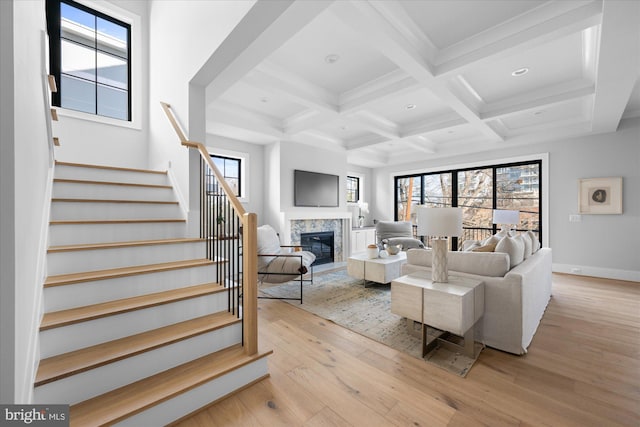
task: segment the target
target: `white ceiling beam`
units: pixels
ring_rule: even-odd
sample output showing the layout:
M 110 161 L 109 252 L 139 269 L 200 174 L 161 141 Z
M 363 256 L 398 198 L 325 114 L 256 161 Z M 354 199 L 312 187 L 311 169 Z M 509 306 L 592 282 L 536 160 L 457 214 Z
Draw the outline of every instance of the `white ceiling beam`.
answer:
M 347 117 L 352 121 L 356 122 L 359 127 L 389 139 L 395 139 L 400 138 L 400 133 L 397 125 L 383 117 L 368 111 L 361 111 Z
M 501 141 L 502 137 L 480 119 L 478 112 L 453 94 L 445 83 L 437 81 L 432 70 L 432 66 L 415 47 L 410 44 L 393 26 L 389 21 L 367 2 L 360 1 L 348 2 L 344 1 L 335 3 L 333 10 L 339 10 L 338 17 L 369 41 L 372 46 L 427 88 L 434 94 L 466 120 L 471 123 L 490 140 Z
M 482 120 L 491 120 L 506 117 L 528 111 L 543 109 L 547 107 L 591 96 L 595 93 L 595 86 L 590 82 L 582 80 L 580 81 L 556 86 L 536 91 L 531 93 L 521 94 L 492 104 L 488 104 L 481 114 Z
M 418 151 L 431 154 L 437 151 L 436 145 L 434 142 L 423 136 L 418 136 L 416 137 L 412 137 L 405 139 L 409 146 Z
M 340 112 L 344 114 L 353 112 L 367 107 L 368 105 L 382 101 L 386 98 L 391 97 L 395 97 L 408 92 L 415 91 L 423 86 L 402 70 L 398 69 L 386 75 L 346 92 L 342 93 L 339 98 Z
M 528 48 L 566 36 L 596 25 L 600 22 L 602 7 L 602 1 L 582 2 L 567 1 L 563 2 L 551 2 L 534 11 L 512 20 L 494 29 L 484 32 L 474 38 L 442 50 L 438 55 L 436 76 L 442 80 L 446 80 L 465 71 L 469 67 L 503 58 Z
M 284 121 L 283 126 L 284 132 L 289 135 L 294 135 L 309 129 L 318 127 L 330 122 L 339 117 L 338 113 L 325 111 L 321 112 L 314 110 L 309 114 L 297 115 Z
M 389 139 L 385 137 L 378 135 L 367 135 L 362 137 L 351 139 L 353 140 L 346 141 L 345 146 L 348 150 L 360 149 L 368 147 L 374 145 L 389 141 Z
M 594 101 L 592 125 L 592 131 L 598 133 L 616 131 L 629 99 L 629 95 L 632 91 L 638 77 L 640 66 L 640 1 L 630 1 L 608 0 L 604 5 L 602 24 L 600 35 L 596 85 L 597 90 Z
M 341 140 L 323 132 L 315 130 L 306 130 L 294 136 L 292 139 L 297 141 L 301 141 L 305 139 L 310 137 L 322 143 L 329 143 L 337 146 L 344 147 L 344 141 Z
M 370 151 L 372 150 L 355 150 L 347 152 L 347 163 L 357 165 L 370 168 L 386 166 L 389 162 L 389 158 L 387 155 Z
M 447 114 L 426 120 L 415 122 L 404 126 L 401 130 L 401 136 L 404 138 L 420 135 L 435 131 L 466 124 L 468 123 L 465 119 L 461 118 L 455 114 Z
M 219 100 L 219 104 L 211 106 L 207 109 L 207 122 L 215 122 L 261 134 L 280 139 L 286 138 L 286 134 L 282 130 L 277 122 L 272 119 L 254 112 L 250 112 L 242 108 L 229 103 L 223 103 Z
M 205 63 L 192 79 L 190 83 L 206 87 L 206 99 L 211 100 L 217 99 L 223 93 L 319 15 L 323 11 L 332 4 L 332 1 L 309 1 L 276 0 L 272 1 L 257 1 L 245 16 Z
M 247 74 L 243 81 L 254 87 L 266 90 L 272 93 L 286 98 L 295 103 L 302 105 L 306 107 L 334 113 L 338 111 L 338 96 L 312 83 L 289 71 L 276 66 L 272 64 L 267 65 L 263 63 L 254 70 Z

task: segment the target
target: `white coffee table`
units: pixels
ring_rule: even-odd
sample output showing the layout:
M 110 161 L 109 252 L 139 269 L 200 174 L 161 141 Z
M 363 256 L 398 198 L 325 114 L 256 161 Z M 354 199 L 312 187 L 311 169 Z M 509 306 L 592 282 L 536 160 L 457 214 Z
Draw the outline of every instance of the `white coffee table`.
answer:
M 406 252 L 400 252 L 396 255 L 390 255 L 385 258 L 369 258 L 366 253 L 356 254 L 348 258 L 347 263 L 347 272 L 349 276 L 363 280 L 363 284 L 366 286 L 367 282 L 374 282 L 384 284 L 389 283 L 396 278 L 400 277 L 401 265 L 406 262 Z
M 391 312 L 398 315 L 423 324 L 422 331 L 423 356 L 439 343 L 456 351 L 460 351 L 471 357 L 475 356 L 474 341 L 475 343 L 474 326 L 483 314 L 484 310 L 484 285 L 482 281 L 461 277 L 449 276 L 449 283 L 440 283 L 431 281 L 431 272 L 424 271 L 402 276 L 392 281 L 391 288 Z M 435 340 L 427 345 L 426 340 L 426 325 L 460 336 L 464 337 L 464 344 L 459 346 L 443 339 Z

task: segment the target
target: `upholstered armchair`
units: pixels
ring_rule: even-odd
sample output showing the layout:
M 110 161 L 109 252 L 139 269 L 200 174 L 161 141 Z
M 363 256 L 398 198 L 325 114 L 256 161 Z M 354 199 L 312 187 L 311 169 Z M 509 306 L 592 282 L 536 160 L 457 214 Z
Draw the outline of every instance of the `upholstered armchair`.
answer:
M 384 243 L 391 245 L 402 245 L 402 250 L 405 251 L 412 248 L 425 248 L 424 244 L 418 239 L 414 238 L 413 231 L 413 226 L 411 222 L 407 221 L 378 221 L 376 225 L 376 233 L 378 246 L 382 246 Z
M 259 298 L 272 299 L 299 300 L 302 304 L 303 294 L 303 282 L 313 282 L 313 263 L 316 257 L 312 252 L 301 250 L 301 246 L 285 246 L 281 245 L 277 232 L 269 225 L 264 225 L 257 228 L 258 276 L 259 284 L 266 283 L 276 284 L 287 282 L 293 280 L 299 280 L 300 288 L 299 297 L 279 297 L 259 296 Z M 303 276 L 309 272 L 311 277 L 307 280 Z M 289 250 L 295 250 L 292 252 L 285 252 L 285 248 Z

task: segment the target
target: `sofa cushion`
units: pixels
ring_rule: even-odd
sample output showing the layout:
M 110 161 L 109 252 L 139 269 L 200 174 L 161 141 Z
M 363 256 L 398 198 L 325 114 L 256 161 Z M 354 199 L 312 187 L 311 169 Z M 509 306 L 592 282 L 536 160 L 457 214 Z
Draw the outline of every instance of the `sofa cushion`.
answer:
M 496 245 L 495 252 L 505 253 L 509 255 L 510 265 L 509 269 L 514 267 L 521 263 L 524 259 L 524 243 L 520 238 L 508 236 L 501 239 L 499 243 Z
M 450 251 L 447 258 L 449 271 L 453 271 L 491 277 L 503 277 L 509 270 L 509 258 L 507 254 L 503 253 L 496 253 L 492 252 L 488 253 L 466 252 Z M 419 249 L 412 249 L 407 251 L 407 264 L 412 264 L 425 267 L 431 267 L 431 262 L 432 254 L 431 250 Z
M 391 238 L 383 239 L 381 243 L 386 243 L 392 245 L 402 245 L 402 250 L 406 250 L 414 248 L 424 248 L 424 244 L 420 240 L 409 237 L 393 237 Z
M 406 237 L 413 238 L 413 227 L 411 222 L 407 221 L 378 221 L 376 225 L 376 231 L 378 242 L 380 242 L 385 239 L 396 237 Z
M 257 251 L 258 255 L 266 254 L 271 255 L 276 255 L 281 253 L 280 241 L 276 231 L 269 225 L 263 225 L 257 228 Z M 258 271 L 260 271 L 266 267 L 275 257 L 258 256 Z

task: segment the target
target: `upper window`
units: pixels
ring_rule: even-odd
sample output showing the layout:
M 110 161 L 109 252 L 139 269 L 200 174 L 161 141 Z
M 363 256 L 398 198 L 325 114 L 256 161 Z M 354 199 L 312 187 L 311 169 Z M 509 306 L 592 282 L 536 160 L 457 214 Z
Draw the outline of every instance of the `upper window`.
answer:
M 346 185 L 347 189 L 347 196 L 346 201 L 349 203 L 357 203 L 360 199 L 360 177 L 348 176 L 347 177 Z
M 241 197 L 241 171 L 242 167 L 240 158 L 235 158 L 216 155 L 209 155 L 218 169 L 237 197 Z
M 47 0 L 47 23 L 50 47 L 50 71 L 55 77 L 59 92 L 53 94 L 53 105 L 64 108 L 122 120 L 131 121 L 131 68 L 130 59 L 131 29 L 130 25 L 70 0 Z

